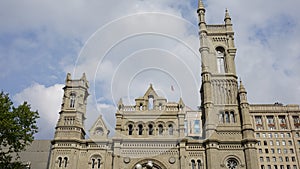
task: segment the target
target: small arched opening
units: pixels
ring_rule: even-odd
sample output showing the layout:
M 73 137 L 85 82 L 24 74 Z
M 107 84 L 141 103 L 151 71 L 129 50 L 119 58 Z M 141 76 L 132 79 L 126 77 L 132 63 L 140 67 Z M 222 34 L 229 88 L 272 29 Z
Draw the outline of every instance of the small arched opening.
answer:
M 153 135 L 153 125 L 151 124 L 148 125 L 148 131 L 149 129 L 148 133 L 149 135 Z
M 138 126 L 138 135 L 142 135 L 143 133 L 143 126 L 144 125 L 140 124 Z

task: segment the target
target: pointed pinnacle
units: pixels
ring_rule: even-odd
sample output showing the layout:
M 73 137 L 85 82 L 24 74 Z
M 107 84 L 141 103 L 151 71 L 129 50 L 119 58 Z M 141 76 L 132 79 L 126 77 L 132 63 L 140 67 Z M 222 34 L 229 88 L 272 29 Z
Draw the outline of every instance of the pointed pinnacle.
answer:
M 66 80 L 66 82 L 71 80 L 71 73 L 67 73 Z
M 227 19 L 231 19 L 231 17 L 230 17 L 228 9 L 226 7 L 225 14 L 225 21 Z
M 205 9 L 204 5 L 202 0 L 199 0 L 198 3 L 198 9 Z
M 86 81 L 86 75 L 87 74 L 83 73 L 81 79 L 85 81 Z
M 123 104 L 122 98 L 120 98 L 118 104 L 121 105 Z
M 246 91 L 246 90 L 243 84 L 241 78 L 240 80 L 240 91 Z

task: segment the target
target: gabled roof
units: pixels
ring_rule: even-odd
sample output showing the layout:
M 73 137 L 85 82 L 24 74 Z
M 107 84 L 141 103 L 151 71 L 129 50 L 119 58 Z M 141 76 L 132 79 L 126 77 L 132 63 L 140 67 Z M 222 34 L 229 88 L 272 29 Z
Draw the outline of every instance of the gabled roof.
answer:
M 159 97 L 154 89 L 153 88 L 151 83 L 150 85 L 143 97 L 144 98 L 148 98 L 149 95 L 150 97 L 150 95 L 154 97 L 154 98 L 158 98 Z
M 90 137 L 93 139 L 107 139 L 110 132 L 107 127 L 105 123 L 102 118 L 102 114 L 101 116 L 100 114 L 98 118 L 92 126 L 90 130 L 89 129 L 90 135 Z

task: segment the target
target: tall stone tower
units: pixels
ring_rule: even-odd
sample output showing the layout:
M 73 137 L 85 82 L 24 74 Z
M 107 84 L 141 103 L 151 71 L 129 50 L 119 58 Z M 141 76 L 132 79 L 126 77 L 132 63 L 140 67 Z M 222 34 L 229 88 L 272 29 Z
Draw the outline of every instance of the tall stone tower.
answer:
M 234 44 L 234 34 L 230 16 L 228 10 L 226 10 L 223 24 L 215 25 L 208 25 L 205 20 L 205 9 L 202 0 L 199 0 L 198 12 L 199 20 L 200 50 L 202 63 L 201 68 L 202 66 L 202 85 L 200 91 L 202 103 L 201 104 L 201 109 L 204 116 L 203 123 L 204 132 L 206 140 L 205 141 L 207 159 L 207 168 L 218 168 L 234 166 L 246 166 L 247 169 L 251 169 L 258 168 L 255 145 L 256 141 L 251 126 L 249 111 L 249 105 L 247 101 L 245 88 L 241 85 L 239 89 L 234 60 L 237 51 Z M 233 151 L 225 151 L 221 149 L 225 146 Z
M 72 80 L 70 75 L 72 74 L 68 73 L 66 79 L 66 83 L 64 89 L 64 94 L 59 117 L 56 127 L 54 139 L 52 142 L 52 149 L 50 163 L 50 168 L 61 168 L 59 167 L 78 168 L 77 163 L 73 162 L 77 160 L 79 152 L 78 149 L 81 143 L 85 138 L 86 132 L 84 128 L 84 123 L 86 111 L 86 107 L 88 94 L 88 90 L 89 84 L 84 73 L 80 79 Z
M 60 115 L 59 119 L 57 123 L 55 135 L 54 140 L 69 139 L 75 139 L 80 140 L 85 138 L 84 119 L 85 121 L 86 108 L 88 93 L 88 82 L 84 73 L 80 79 L 72 80 L 69 72 L 67 75 L 65 87 L 63 88 L 64 90 L 63 102 L 62 102 Z

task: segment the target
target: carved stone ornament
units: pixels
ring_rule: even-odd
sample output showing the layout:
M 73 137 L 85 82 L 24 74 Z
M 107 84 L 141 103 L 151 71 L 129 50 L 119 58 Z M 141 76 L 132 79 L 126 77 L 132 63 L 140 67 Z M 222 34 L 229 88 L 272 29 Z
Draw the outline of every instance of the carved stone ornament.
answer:
M 125 162 L 123 163 L 127 163 L 126 164 L 130 162 L 130 158 L 128 157 L 124 157 L 123 161 Z
M 170 157 L 169 159 L 169 163 L 172 164 L 174 164 L 176 161 L 175 157 Z

